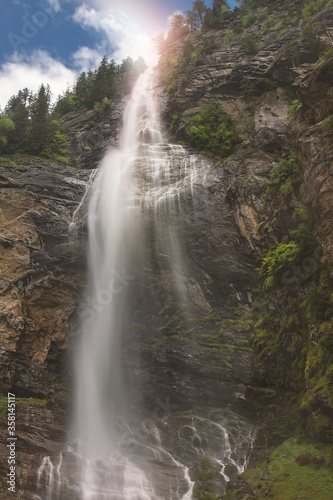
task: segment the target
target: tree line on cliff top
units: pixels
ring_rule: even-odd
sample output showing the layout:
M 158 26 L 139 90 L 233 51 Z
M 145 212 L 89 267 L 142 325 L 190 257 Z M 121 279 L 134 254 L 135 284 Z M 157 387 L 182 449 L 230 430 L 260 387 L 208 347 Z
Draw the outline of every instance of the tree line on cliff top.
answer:
M 67 164 L 65 147 L 66 137 L 62 134 L 59 119 L 63 114 L 83 108 L 94 109 L 99 112 L 112 107 L 112 102 L 120 93 L 121 75 L 127 73 L 137 74 L 145 68 L 145 64 L 142 58 L 135 62 L 129 57 L 123 60 L 120 65 L 104 57 L 96 70 L 81 73 L 72 88 L 68 88 L 58 99 L 55 105 L 51 106 L 51 92 L 48 86 L 42 85 L 36 94 L 26 88 L 11 97 L 3 113 L 0 113 L 0 154 L 4 153 L 9 154 L 16 152 L 42 156 Z M 239 0 L 240 6 L 232 11 L 225 0 L 212 0 L 212 8 L 206 7 L 204 0 L 194 0 L 191 9 L 184 14 L 178 13 L 171 16 L 169 30 L 166 36 L 162 34 L 157 35 L 154 41 L 158 53 L 162 54 L 169 44 L 193 31 L 204 32 L 209 29 L 222 27 L 226 20 L 240 20 L 244 28 L 248 27 L 255 19 L 255 13 L 266 15 L 271 6 L 269 0 Z M 332 4 L 332 0 L 319 0 L 315 2 L 308 2 L 301 12 L 305 21 L 326 4 Z M 205 46 L 211 42 L 203 36 L 202 49 L 203 54 L 207 51 Z M 224 38 L 232 31 L 227 29 Z M 168 90 L 172 91 L 172 84 Z
M 42 84 L 36 94 L 27 88 L 23 89 L 9 99 L 4 111 L 0 116 L 0 153 L 10 154 L 17 153 L 30 154 L 52 159 L 62 164 L 67 164 L 65 145 L 67 141 L 66 136 L 62 133 L 59 118 L 65 113 L 83 108 L 105 109 L 112 106 L 112 100 L 119 94 L 119 76 L 126 73 L 137 73 L 145 67 L 142 58 L 135 62 L 129 57 L 125 59 L 118 66 L 113 60 L 109 61 L 104 56 L 98 68 L 94 71 L 82 72 L 74 84 L 73 88 L 66 90 L 63 95 L 59 96 L 57 102 L 52 107 L 51 102 L 52 95 L 49 85 Z

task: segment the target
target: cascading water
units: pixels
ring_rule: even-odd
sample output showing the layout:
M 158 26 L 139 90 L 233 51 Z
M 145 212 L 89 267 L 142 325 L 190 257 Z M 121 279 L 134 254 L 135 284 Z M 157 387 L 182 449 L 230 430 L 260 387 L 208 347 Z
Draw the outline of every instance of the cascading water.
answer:
M 129 499 L 150 498 L 152 490 L 142 471 L 126 461 L 119 451 L 119 428 L 116 422 L 128 419 L 125 399 L 127 390 L 123 385 L 120 357 L 121 341 L 126 313 L 126 294 L 121 283 L 116 283 L 115 277 L 122 276 L 124 280 L 133 278 L 127 276 L 132 269 L 134 253 L 139 253 L 142 227 L 141 221 L 142 217 L 140 187 L 135 178 L 134 166 L 138 156 L 138 147 L 142 140 L 154 144 L 162 141 L 152 100 L 147 97 L 147 84 L 149 73 L 145 73 L 138 80 L 125 113 L 123 131 L 121 136 L 119 149 L 109 152 L 104 159 L 93 187 L 88 216 L 89 235 L 90 291 L 93 303 L 97 304 L 94 319 L 83 326 L 83 334 L 78 356 L 76 375 L 77 383 L 77 418 L 78 454 L 86 458 L 86 465 L 82 474 L 83 498 L 110 498 Z M 101 472 L 101 466 L 107 473 L 105 478 Z
M 188 470 L 205 455 L 221 475 L 224 481 L 228 481 L 228 468 L 233 467 L 240 473 L 245 468 L 254 439 L 254 430 L 246 423 L 227 412 L 212 412 L 203 416 L 176 416 L 166 412 L 168 419 L 142 418 L 140 412 L 141 382 L 136 375 L 140 364 L 138 357 L 132 359 L 131 378 L 126 371 L 123 352 L 129 349 L 129 317 L 133 321 L 143 302 L 155 301 L 152 307 L 158 310 L 158 301 L 159 285 L 154 277 L 168 272 L 172 290 L 184 327 L 191 331 L 189 277 L 186 269 L 181 244 L 181 204 L 185 195 L 195 209 L 195 184 L 203 185 L 208 166 L 197 168 L 199 160 L 179 146 L 164 143 L 154 93 L 154 70 L 148 69 L 137 81 L 125 111 L 123 128 L 118 149 L 108 152 L 102 162 L 89 194 L 88 224 L 89 230 L 89 299 L 84 303 L 82 331 L 76 354 L 76 393 L 73 441 L 70 448 L 58 457 L 55 466 L 50 457 L 45 457 L 38 473 L 38 498 L 49 500 L 59 499 L 106 500 L 191 500 L 194 482 Z

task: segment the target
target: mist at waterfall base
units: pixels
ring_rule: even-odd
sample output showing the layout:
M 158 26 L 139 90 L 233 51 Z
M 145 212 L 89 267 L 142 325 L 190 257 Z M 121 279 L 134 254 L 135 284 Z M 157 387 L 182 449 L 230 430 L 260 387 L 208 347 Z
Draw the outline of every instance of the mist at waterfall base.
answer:
M 88 303 L 90 314 L 82 322 L 82 331 L 75 356 L 75 414 L 70 446 L 57 458 L 45 457 L 39 469 L 37 499 L 128 500 L 158 500 L 193 499 L 194 474 L 202 457 L 207 457 L 221 476 L 221 494 L 228 478 L 228 466 L 241 473 L 246 466 L 255 436 L 255 431 L 247 422 L 225 410 L 207 410 L 203 415 L 178 412 L 170 394 L 153 400 L 149 409 L 144 407 L 144 378 L 140 374 L 140 352 L 131 357 L 130 363 L 123 360 L 131 349 L 133 324 L 140 328 L 136 321 L 137 313 L 145 308 L 157 317 L 163 305 L 157 277 L 167 273 L 171 277 L 173 290 L 171 299 L 184 324 L 190 329 L 193 304 L 188 285 L 189 280 L 182 240 L 182 215 L 186 199 L 187 210 L 196 211 L 196 187 L 204 184 L 208 166 L 181 146 L 164 143 L 159 119 L 154 70 L 150 68 L 139 77 L 125 110 L 119 146 L 106 154 L 88 191 L 89 269 Z

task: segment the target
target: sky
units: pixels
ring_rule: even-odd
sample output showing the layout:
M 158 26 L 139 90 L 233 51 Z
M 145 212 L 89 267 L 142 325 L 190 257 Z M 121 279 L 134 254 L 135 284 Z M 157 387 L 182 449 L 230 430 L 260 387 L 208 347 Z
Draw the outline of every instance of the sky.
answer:
M 129 56 L 136 60 L 139 56 L 146 56 L 151 49 L 151 39 L 157 32 L 166 32 L 168 28 L 168 20 L 173 13 L 191 9 L 193 0 L 10 0 L 1 0 L 0 23 L 0 106 L 3 110 L 9 98 L 20 90 L 26 87 L 36 92 L 42 83 L 50 85 L 52 94 L 55 98 L 73 84 L 75 80 L 81 72 L 97 68 L 104 54 L 118 63 Z M 227 0 L 231 7 L 236 6 L 236 0 Z M 206 6 L 211 6 L 211 0 L 205 0 Z

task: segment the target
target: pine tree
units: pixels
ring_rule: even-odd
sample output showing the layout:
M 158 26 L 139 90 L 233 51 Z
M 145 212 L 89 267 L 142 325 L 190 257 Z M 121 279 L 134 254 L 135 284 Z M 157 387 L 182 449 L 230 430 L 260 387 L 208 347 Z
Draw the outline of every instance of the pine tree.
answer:
M 30 133 L 31 145 L 31 154 L 37 154 L 41 153 L 48 143 L 50 136 L 50 128 L 49 111 L 51 96 L 50 88 L 49 85 L 45 86 L 42 84 L 31 105 L 31 129 Z
M 197 14 L 192 10 L 188 11 L 187 10 L 185 14 L 186 16 L 186 21 L 190 29 L 190 31 L 195 31 L 193 30 L 199 29 L 200 26 Z
M 199 26 L 200 29 L 202 27 L 205 14 L 207 10 L 207 8 L 205 4 L 202 0 L 196 0 L 193 2 L 192 9 L 193 11 L 197 17 Z
M 186 18 L 183 14 L 177 13 L 171 17 L 170 22 L 170 27 L 168 33 L 168 41 L 173 41 L 181 37 L 189 31 L 189 28 L 187 24 Z
M 227 2 L 224 0 L 213 0 L 212 5 L 212 10 L 213 14 L 215 17 L 219 17 L 221 9 L 221 7 L 228 7 Z
M 10 153 L 25 151 L 29 144 L 30 117 L 30 107 L 33 96 L 32 92 L 27 88 L 19 91 L 17 95 L 11 96 L 5 109 L 5 115 L 12 120 L 15 126 L 15 130 L 9 131 L 7 135 L 7 140 L 6 151 Z
M 117 71 L 117 67 L 114 61 L 112 59 L 109 63 L 105 55 L 98 68 L 95 72 L 89 72 L 85 83 L 89 86 L 89 91 L 87 95 L 86 104 L 89 107 L 93 107 L 95 103 L 102 102 L 105 97 L 109 99 L 113 97 L 116 87 L 116 81 L 115 79 Z
M 76 99 L 77 103 L 77 107 L 84 106 L 86 105 L 87 98 L 89 90 L 89 85 L 88 78 L 86 72 L 82 72 L 77 80 L 74 88 L 74 92 Z

